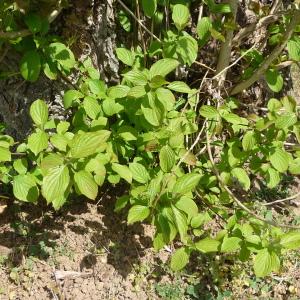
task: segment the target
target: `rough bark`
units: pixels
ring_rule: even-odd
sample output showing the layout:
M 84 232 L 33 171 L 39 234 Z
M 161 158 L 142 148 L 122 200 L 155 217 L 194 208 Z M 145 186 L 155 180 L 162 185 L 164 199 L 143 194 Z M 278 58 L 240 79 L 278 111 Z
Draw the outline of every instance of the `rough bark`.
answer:
M 61 31 L 66 41 L 71 38 L 75 38 L 76 40 L 74 52 L 79 60 L 90 55 L 95 66 L 100 72 L 103 80 L 115 83 L 118 79 L 118 62 L 115 56 L 114 51 L 116 40 L 114 16 L 112 0 L 103 1 L 99 0 L 83 1 L 85 0 L 74 0 L 72 6 L 67 10 L 62 12 L 60 19 L 55 22 L 55 26 L 58 31 Z M 31 123 L 28 113 L 28 109 L 31 103 L 38 98 L 43 99 L 50 104 L 52 114 L 63 113 L 61 102 L 63 92 L 67 87 L 65 83 L 61 81 L 50 81 L 42 75 L 36 83 L 27 83 L 18 76 L 4 80 L 0 80 L 0 122 L 7 124 L 7 132 L 18 139 L 24 138 L 30 129 Z M 1 61 L 1 69 L 14 71 L 18 70 L 19 58 L 15 53 L 11 52 Z

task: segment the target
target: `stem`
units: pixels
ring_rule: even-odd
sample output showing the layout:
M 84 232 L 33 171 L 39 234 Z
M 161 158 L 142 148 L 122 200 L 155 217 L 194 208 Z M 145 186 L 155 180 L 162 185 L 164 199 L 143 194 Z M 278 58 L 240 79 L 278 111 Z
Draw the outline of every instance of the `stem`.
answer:
M 253 74 L 250 78 L 246 80 L 241 82 L 238 84 L 231 90 L 230 95 L 235 95 L 250 87 L 250 86 L 258 80 L 259 80 L 261 76 L 265 73 L 273 61 L 278 57 L 285 47 L 288 41 L 291 37 L 293 33 L 295 28 L 300 22 L 300 12 L 299 10 L 295 10 L 293 14 L 290 22 L 288 26 L 281 42 L 271 53 L 265 60 L 262 64 Z

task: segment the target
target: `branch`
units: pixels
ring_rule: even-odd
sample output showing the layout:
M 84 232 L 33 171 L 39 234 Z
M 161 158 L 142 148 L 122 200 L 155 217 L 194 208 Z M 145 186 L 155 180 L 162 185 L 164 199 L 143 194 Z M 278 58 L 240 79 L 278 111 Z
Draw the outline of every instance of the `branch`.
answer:
M 234 30 L 229 28 L 226 32 L 226 36 L 225 41 L 222 45 L 220 51 L 216 72 L 219 75 L 216 77 L 220 77 L 218 82 L 219 86 L 222 86 L 226 78 L 226 75 L 227 71 L 221 72 L 224 70 L 229 66 L 231 56 L 232 44 L 233 34 Z M 238 0 L 230 0 L 229 3 L 232 10 L 232 20 L 235 24 L 237 11 L 238 4 Z
M 264 206 L 268 206 L 279 203 L 283 203 L 284 202 L 293 200 L 300 196 L 300 192 L 297 193 L 293 195 L 283 199 L 279 199 L 274 201 L 262 204 Z
M 276 227 L 294 229 L 300 229 L 300 227 L 299 226 L 287 225 L 280 224 L 273 221 L 268 220 L 260 216 L 254 212 L 252 211 L 241 202 L 233 193 L 224 182 L 220 175 L 218 170 L 215 164 L 211 149 L 210 140 L 208 129 L 208 126 L 207 128 L 207 132 L 206 136 L 207 140 L 207 147 L 209 158 L 210 161 L 212 165 L 212 169 L 218 180 L 221 186 L 229 195 L 238 206 L 249 214 L 256 218 L 257 219 L 269 225 Z
M 250 78 L 246 80 L 241 82 L 238 84 L 231 90 L 230 95 L 235 95 L 250 87 L 250 86 L 258 80 L 259 80 L 261 76 L 265 73 L 273 61 L 278 57 L 285 47 L 288 41 L 291 37 L 293 33 L 295 28 L 300 22 L 300 10 L 295 10 L 291 20 L 288 26 L 281 42 L 271 53 L 265 60 L 262 64 L 253 74 Z

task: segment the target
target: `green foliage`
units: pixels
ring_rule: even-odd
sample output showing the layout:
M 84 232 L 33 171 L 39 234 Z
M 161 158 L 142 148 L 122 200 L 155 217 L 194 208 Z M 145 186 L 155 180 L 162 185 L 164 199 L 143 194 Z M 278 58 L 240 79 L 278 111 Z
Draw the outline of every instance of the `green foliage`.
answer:
M 22 39 L 13 39 L 9 42 L 21 52 L 20 73 L 23 78 L 31 82 L 37 81 L 41 71 L 52 80 L 61 75 L 68 76 L 75 67 L 79 77 L 76 88 L 64 92 L 63 103 L 70 116 L 64 121 L 50 118 L 47 103 L 39 99 L 32 104 L 29 112 L 34 125 L 31 134 L 16 149 L 14 140 L 3 133 L 0 134 L 0 181 L 6 185 L 12 185 L 14 197 L 21 201 L 37 203 L 41 194 L 56 209 L 60 209 L 75 193 L 95 201 L 100 187 L 106 182 L 115 185 L 122 181 L 128 185 L 128 195 L 124 195 L 116 201 L 115 212 L 128 209 L 127 224 L 144 221 L 148 221 L 155 226 L 154 248 L 158 250 L 174 241 L 180 245 L 171 258 L 171 268 L 177 272 L 186 266 L 193 251 L 201 253 L 231 253 L 243 261 L 253 258 L 255 275 L 265 276 L 280 269 L 280 257 L 286 250 L 300 248 L 300 231 L 283 230 L 269 224 L 273 217 L 270 210 L 265 213 L 266 222 L 259 220 L 240 207 L 236 207 L 236 201 L 231 195 L 249 194 L 249 199 L 242 200 L 249 209 L 256 209 L 251 195 L 254 179 L 259 179 L 270 188 L 276 188 L 285 174 L 300 174 L 300 153 L 297 147 L 287 147 L 289 141 L 300 141 L 300 131 L 297 105 L 292 96 L 269 100 L 266 113 L 248 115 L 237 99 L 223 95 L 218 91 L 218 96 L 200 100 L 199 91 L 177 74 L 197 61 L 200 50 L 213 38 L 215 44 L 224 41 L 226 30 L 234 28 L 235 24 L 221 22 L 225 13 L 225 20 L 230 19 L 232 10 L 229 4 L 218 4 L 211 0 L 206 2 L 208 15 L 193 24 L 189 7 L 190 1 L 171 1 L 170 12 L 171 22 L 155 41 L 151 38 L 147 49 L 127 49 L 123 46 L 116 49 L 116 55 L 123 64 L 121 82 L 114 86 L 107 87 L 89 59 L 83 62 L 77 62 L 71 50 L 57 39 L 46 34 L 47 20 L 29 10 L 23 17 L 11 10 L 16 21 L 5 26 L 5 33 L 20 29 L 18 24 L 24 24 L 31 34 L 28 38 L 33 42 L 29 49 L 23 46 Z M 162 1 L 140 1 L 143 14 L 156 26 L 162 24 L 164 19 L 159 17 L 166 8 Z M 283 90 L 283 78 L 277 69 L 274 60 L 264 75 L 269 87 L 275 94 Z M 246 66 L 241 79 L 247 79 L 264 61 L 260 52 L 252 50 L 245 56 Z M 295 32 L 287 44 L 288 57 L 293 60 L 299 61 L 299 38 Z M 125 31 L 131 31 L 132 24 L 127 12 L 119 10 L 119 22 Z M 225 221 L 223 228 L 213 235 L 208 225 L 217 216 Z M 216 162 L 212 160 L 211 155 L 217 156 Z

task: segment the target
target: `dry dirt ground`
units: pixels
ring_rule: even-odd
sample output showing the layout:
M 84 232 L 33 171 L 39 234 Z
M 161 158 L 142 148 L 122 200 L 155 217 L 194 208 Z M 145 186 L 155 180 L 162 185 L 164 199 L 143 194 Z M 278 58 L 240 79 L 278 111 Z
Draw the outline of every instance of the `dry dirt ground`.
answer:
M 234 267 L 230 257 L 224 258 L 213 256 L 206 258 L 193 257 L 192 262 L 187 270 L 179 274 L 171 273 L 167 262 L 170 256 L 169 250 L 163 250 L 156 254 L 151 248 L 152 244 L 151 237 L 153 233 L 151 226 L 137 224 L 127 227 L 125 215 L 113 213 L 115 198 L 109 197 L 107 192 L 96 204 L 79 198 L 59 212 L 55 212 L 46 207 L 16 204 L 0 207 L 0 299 L 39 299 L 72 299 L 76 300 L 97 299 L 199 299 L 300 299 L 300 289 L 299 254 L 292 256 L 285 267 L 288 271 L 280 275 L 263 280 L 256 279 L 251 272 L 251 268 L 243 265 Z

